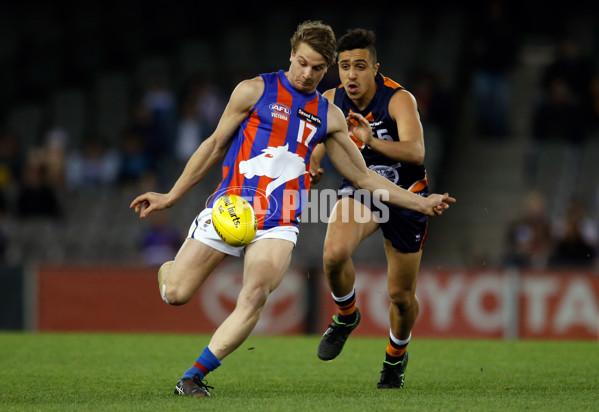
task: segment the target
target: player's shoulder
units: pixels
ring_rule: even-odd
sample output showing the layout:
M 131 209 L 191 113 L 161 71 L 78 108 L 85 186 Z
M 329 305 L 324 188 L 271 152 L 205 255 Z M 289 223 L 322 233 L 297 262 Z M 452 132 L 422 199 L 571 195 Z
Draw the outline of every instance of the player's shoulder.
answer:
M 408 105 L 412 105 L 416 104 L 416 99 L 413 94 L 404 88 L 396 90 L 390 98 L 389 103 L 390 106 L 395 105 L 401 105 L 399 106 Z
M 264 80 L 262 76 L 257 76 L 250 79 L 246 79 L 241 81 L 236 88 L 241 92 L 250 94 L 257 93 L 261 94 L 264 90 L 265 84 Z
M 254 104 L 259 100 L 262 95 L 264 91 L 265 87 L 264 80 L 260 75 L 250 79 L 242 80 L 235 88 L 231 96 L 231 100 L 238 101 L 242 101 L 246 102 L 250 105 Z
M 408 91 L 404 89 L 400 89 L 392 95 L 388 102 L 387 106 L 387 110 L 391 118 L 396 121 L 401 117 L 405 118 L 405 114 L 410 113 L 417 114 L 417 110 L 418 106 L 416 98 Z

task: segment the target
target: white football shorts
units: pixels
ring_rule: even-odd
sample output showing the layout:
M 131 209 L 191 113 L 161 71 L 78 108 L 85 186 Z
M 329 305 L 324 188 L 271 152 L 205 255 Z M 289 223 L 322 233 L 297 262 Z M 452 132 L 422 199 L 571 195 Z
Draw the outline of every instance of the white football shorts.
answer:
M 237 247 L 232 246 L 223 241 L 217 233 L 212 224 L 212 208 L 206 208 L 198 215 L 191 225 L 187 237 L 198 240 L 219 251 L 233 256 L 240 257 L 243 253 L 245 246 Z M 267 238 L 287 240 L 291 242 L 295 245 L 297 241 L 299 230 L 296 226 L 280 226 L 266 230 L 258 230 L 255 238 L 251 243 Z

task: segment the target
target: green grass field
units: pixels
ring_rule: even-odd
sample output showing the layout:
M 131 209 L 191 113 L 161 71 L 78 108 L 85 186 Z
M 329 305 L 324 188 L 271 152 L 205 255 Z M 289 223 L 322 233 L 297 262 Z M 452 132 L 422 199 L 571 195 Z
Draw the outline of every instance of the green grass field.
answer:
M 189 367 L 209 340 L 202 335 L 67 334 L 0 333 L 0 411 L 66 410 L 89 411 L 183 410 L 256 411 L 379 411 L 484 410 L 599 411 L 599 342 L 557 342 L 449 340 L 433 340 L 415 339 L 410 346 L 410 362 L 406 376 L 406 387 L 401 390 L 377 390 L 376 386 L 386 344 L 386 338 L 350 338 L 342 354 L 333 362 L 322 362 L 316 358 L 317 336 L 284 337 L 254 336 L 224 361 L 220 369 L 208 375 L 208 384 L 215 387 L 210 398 L 186 398 L 172 395 L 174 385 L 183 371 Z

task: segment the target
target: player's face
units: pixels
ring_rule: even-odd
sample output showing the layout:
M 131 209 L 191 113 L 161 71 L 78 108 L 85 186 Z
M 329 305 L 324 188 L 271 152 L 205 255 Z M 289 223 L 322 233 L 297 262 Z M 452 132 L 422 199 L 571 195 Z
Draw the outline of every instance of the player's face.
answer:
M 379 63 L 374 63 L 368 49 L 356 49 L 340 52 L 338 59 L 339 75 L 342 83 L 350 99 L 355 100 L 371 99 L 376 91 L 376 86 L 375 77 L 378 71 Z
M 310 93 L 316 90 L 317 86 L 324 76 L 327 70 L 327 66 L 326 61 L 322 55 L 314 50 L 309 46 L 302 42 L 298 46 L 296 51 L 291 53 L 290 60 L 291 64 L 287 75 L 288 79 L 297 90 L 303 93 Z

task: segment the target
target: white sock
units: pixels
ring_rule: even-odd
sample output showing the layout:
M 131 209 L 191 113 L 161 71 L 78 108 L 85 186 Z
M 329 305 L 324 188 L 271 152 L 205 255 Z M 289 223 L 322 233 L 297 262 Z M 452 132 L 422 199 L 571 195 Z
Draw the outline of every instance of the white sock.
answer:
M 401 340 L 395 337 L 390 328 L 390 334 L 389 332 L 390 338 L 393 342 L 394 343 L 399 346 L 405 346 L 410 342 L 411 336 L 411 331 L 410 334 L 406 340 Z
M 354 294 L 355 294 L 355 286 L 352 291 L 350 293 L 343 297 L 339 297 L 335 296 L 331 291 L 331 294 L 333 298 L 336 302 L 342 302 L 348 299 Z

